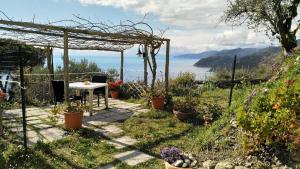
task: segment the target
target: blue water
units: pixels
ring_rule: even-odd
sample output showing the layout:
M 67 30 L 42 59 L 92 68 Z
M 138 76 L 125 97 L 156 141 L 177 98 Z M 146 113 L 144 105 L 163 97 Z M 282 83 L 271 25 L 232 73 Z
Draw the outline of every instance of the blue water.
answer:
M 199 60 L 191 59 L 181 59 L 170 57 L 170 77 L 172 78 L 177 77 L 179 73 L 184 72 L 190 72 L 195 74 L 197 80 L 204 80 L 210 75 L 209 68 L 202 68 L 194 67 L 193 64 Z M 143 59 L 136 56 L 124 56 L 124 81 L 135 81 L 143 79 Z M 82 59 L 87 59 L 88 61 L 95 62 L 101 69 L 105 71 L 112 68 L 116 69 L 120 72 L 120 57 L 112 56 L 70 56 L 70 59 L 77 61 L 79 61 Z M 164 77 L 164 71 L 165 57 L 161 56 L 157 56 L 157 65 L 158 63 L 157 75 L 160 79 Z M 63 61 L 61 56 L 54 56 L 53 62 L 55 67 L 63 65 Z M 148 67 L 148 73 L 150 77 L 151 75 L 150 70 Z

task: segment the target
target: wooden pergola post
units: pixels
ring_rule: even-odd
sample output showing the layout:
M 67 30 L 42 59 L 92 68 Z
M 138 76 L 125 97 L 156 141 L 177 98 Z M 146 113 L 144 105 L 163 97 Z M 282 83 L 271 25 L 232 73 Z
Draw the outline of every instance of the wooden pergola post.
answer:
M 64 89 L 65 87 L 64 92 L 64 94 L 65 102 L 69 101 L 69 64 L 68 47 L 68 32 L 66 31 L 64 31 Z
M 47 47 L 47 65 L 48 71 L 50 75 L 49 76 L 49 92 L 48 90 L 50 98 L 53 98 L 53 95 L 52 82 L 54 79 L 53 61 L 53 49 L 49 47 Z
M 166 43 L 166 56 L 165 71 L 165 88 L 166 92 L 168 91 L 169 81 L 169 67 L 170 51 L 170 40 L 167 40 Z
M 148 51 L 148 47 L 146 43 L 144 46 L 144 53 L 143 57 L 144 61 L 144 83 L 147 87 L 148 83 L 148 73 L 147 69 L 148 65 L 147 66 Z
M 124 78 L 124 51 L 121 51 L 121 60 L 120 73 L 120 78 L 123 82 Z

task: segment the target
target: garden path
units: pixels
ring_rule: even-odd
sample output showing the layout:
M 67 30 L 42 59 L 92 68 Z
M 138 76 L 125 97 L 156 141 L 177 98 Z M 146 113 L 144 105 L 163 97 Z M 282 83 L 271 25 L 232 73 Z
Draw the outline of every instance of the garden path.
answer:
M 155 158 L 138 150 L 130 148 L 138 142 L 138 140 L 125 135 L 122 129 L 118 128 L 113 122 L 122 122 L 132 116 L 140 113 L 150 111 L 138 104 L 125 102 L 120 100 L 110 99 L 109 102 L 110 109 L 105 109 L 104 105 L 93 109 L 95 112 L 93 116 L 89 116 L 89 112 L 84 114 L 83 127 L 91 129 L 105 137 L 108 143 L 112 145 L 117 149 L 126 149 L 127 151 L 114 155 L 115 159 L 131 166 L 133 166 Z M 59 117 L 57 125 L 53 125 L 49 120 L 49 113 L 52 106 L 39 108 L 35 107 L 27 108 L 28 144 L 32 145 L 38 142 L 36 141 L 51 142 L 64 138 L 68 133 L 62 129 L 64 121 L 64 116 Z M 6 110 L 3 115 L 3 122 L 11 131 L 19 134 L 22 139 L 22 122 L 21 109 Z M 99 167 L 99 169 L 114 169 L 113 163 L 108 165 Z

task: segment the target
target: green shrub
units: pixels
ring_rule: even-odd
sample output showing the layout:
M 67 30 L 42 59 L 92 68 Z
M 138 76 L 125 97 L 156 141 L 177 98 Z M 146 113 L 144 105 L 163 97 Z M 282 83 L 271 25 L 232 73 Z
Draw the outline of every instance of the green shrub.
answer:
M 217 119 L 221 116 L 223 111 L 224 111 L 223 107 L 219 106 L 221 105 L 210 103 L 205 103 L 203 104 L 198 106 L 198 111 L 201 112 L 202 115 L 204 115 L 213 121 Z
M 188 96 L 182 96 L 178 97 L 173 97 L 174 110 L 177 110 L 183 113 L 187 113 L 196 112 L 196 108 L 198 104 L 198 100 L 194 97 Z
M 196 91 L 197 87 L 195 77 L 196 76 L 192 73 L 187 72 L 185 73 L 180 73 L 179 76 L 174 79 L 170 81 L 169 90 L 171 96 L 183 96 L 191 94 L 195 94 L 197 93 Z
M 299 121 L 298 117 L 300 112 L 300 77 L 299 72 L 293 70 L 297 69 L 300 70 L 298 65 L 296 63 L 295 66 L 291 66 L 283 72 L 281 77 L 277 80 L 271 81 L 264 87 L 259 89 L 253 90 L 249 97 L 241 105 L 238 109 L 237 118 L 237 122 L 243 129 L 245 131 L 249 141 L 245 147 L 258 150 L 261 145 L 268 145 L 275 148 L 279 148 L 287 150 L 291 147 L 290 145 L 292 141 L 291 138 L 295 133 Z

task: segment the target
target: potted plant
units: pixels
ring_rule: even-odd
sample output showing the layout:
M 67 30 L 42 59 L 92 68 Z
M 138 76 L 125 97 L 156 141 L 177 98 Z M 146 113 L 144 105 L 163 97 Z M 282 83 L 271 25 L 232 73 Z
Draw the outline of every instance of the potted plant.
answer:
M 4 93 L 4 91 L 0 89 L 0 101 L 4 101 L 6 97 L 6 93 Z
M 194 117 L 194 116 L 196 113 L 196 107 L 198 103 L 196 99 L 194 97 L 190 96 L 182 96 L 178 97 L 173 97 L 173 105 L 174 103 L 173 111 L 174 115 L 180 120 L 185 120 Z
M 181 168 L 190 169 L 195 168 L 197 164 L 197 161 L 195 157 L 191 154 L 182 153 L 182 151 L 175 147 L 170 147 L 172 148 L 166 148 L 162 149 L 160 154 L 162 159 L 164 160 L 165 166 L 166 169 L 183 169 Z
M 51 112 L 51 116 L 50 114 L 49 118 L 52 122 L 56 123 L 60 113 L 63 113 L 64 115 L 64 125 L 66 130 L 72 130 L 79 129 L 82 127 L 82 123 L 83 115 L 84 111 L 86 110 L 88 106 L 82 106 L 77 103 L 75 103 L 75 105 L 70 104 L 72 103 L 66 103 L 68 104 L 64 104 L 58 105 L 52 108 L 50 112 Z
M 160 110 L 163 110 L 164 109 L 165 99 L 165 94 L 166 94 L 164 86 L 162 83 L 157 82 L 154 86 L 153 89 L 150 89 L 149 96 L 151 100 L 152 108 Z
M 83 126 L 82 125 L 83 114 L 85 110 L 85 107 L 80 105 L 76 103 L 76 105 L 68 104 L 66 108 L 64 113 L 65 125 L 65 129 L 70 130 L 79 129 Z
M 119 94 L 120 94 L 122 88 L 123 82 L 122 80 L 118 80 L 114 82 L 109 82 L 108 85 L 109 83 L 109 87 L 110 93 L 112 98 L 116 99 L 119 98 Z

